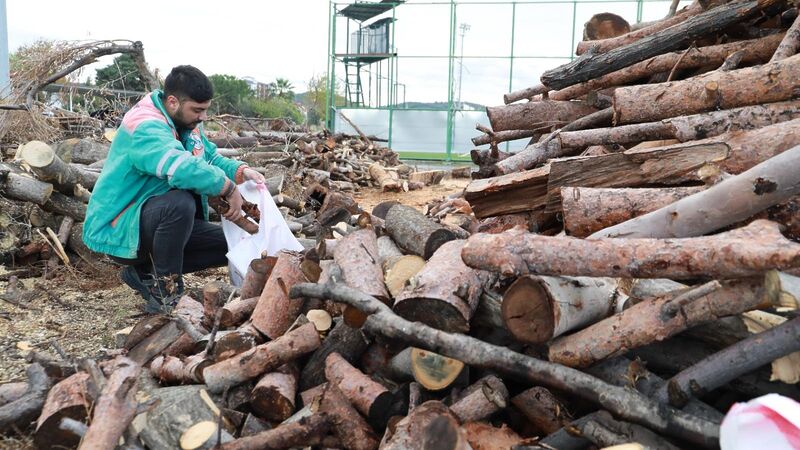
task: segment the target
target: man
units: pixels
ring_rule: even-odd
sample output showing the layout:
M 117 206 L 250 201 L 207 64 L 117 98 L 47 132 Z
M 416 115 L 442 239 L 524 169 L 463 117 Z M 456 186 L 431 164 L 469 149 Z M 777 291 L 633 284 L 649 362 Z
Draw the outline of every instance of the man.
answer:
M 95 251 L 107 254 L 124 266 L 119 276 L 127 285 L 139 292 L 146 301 L 145 311 L 149 313 L 167 312 L 184 290 L 182 274 L 226 264 L 227 245 L 221 227 L 208 223 L 208 196 L 221 196 L 230 206 L 225 218 L 233 219 L 241 215 L 242 198 L 235 185 L 249 179 L 263 184 L 264 176 L 242 163 L 216 154 L 216 146 L 207 140 L 202 127 L 213 95 L 213 88 L 208 78 L 197 68 L 190 66 L 178 66 L 166 77 L 163 91 L 157 90 L 147 95 L 126 114 L 110 148 L 105 165 L 92 193 L 83 230 L 83 238 L 87 246 Z

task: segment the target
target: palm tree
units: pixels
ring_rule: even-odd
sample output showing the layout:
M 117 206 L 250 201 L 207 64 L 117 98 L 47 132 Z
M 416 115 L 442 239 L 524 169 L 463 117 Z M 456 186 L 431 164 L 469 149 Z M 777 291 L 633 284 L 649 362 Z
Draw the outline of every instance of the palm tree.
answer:
M 282 78 L 277 78 L 274 83 L 274 91 L 277 96 L 290 100 L 295 96 L 293 91 L 294 87 L 289 80 Z

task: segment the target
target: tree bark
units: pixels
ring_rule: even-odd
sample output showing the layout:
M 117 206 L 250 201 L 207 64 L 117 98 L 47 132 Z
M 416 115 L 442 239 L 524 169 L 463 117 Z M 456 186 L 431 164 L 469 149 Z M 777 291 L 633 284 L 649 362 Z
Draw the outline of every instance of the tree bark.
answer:
M 408 178 L 409 182 L 420 182 L 427 186 L 440 184 L 447 174 L 447 172 L 443 170 L 429 170 L 427 171 L 420 171 L 411 173 Z
M 600 40 L 582 41 L 578 43 L 575 54 L 580 55 L 585 53 L 592 47 L 595 53 L 604 53 L 616 48 L 628 45 L 641 39 L 661 32 L 661 31 L 685 21 L 689 18 L 703 11 L 699 3 L 695 3 L 670 18 L 659 21 L 647 27 L 610 38 Z
M 662 340 L 695 326 L 727 316 L 740 313 L 765 306 L 765 301 L 763 287 L 761 281 L 745 280 L 739 281 L 727 282 L 720 288 L 684 305 L 679 305 L 679 310 L 672 312 L 667 305 L 674 304 L 675 296 L 666 295 L 655 300 L 640 303 L 622 312 L 571 335 L 562 337 L 552 342 L 549 351 L 549 360 L 572 367 L 585 367 L 607 358 L 621 354 L 630 349 L 642 346 L 658 340 Z
M 421 345 L 435 349 L 451 357 L 460 359 L 468 364 L 493 369 L 520 377 L 530 382 L 569 392 L 596 403 L 625 419 L 651 427 L 656 431 L 687 439 L 697 445 L 708 446 L 718 445 L 718 429 L 715 425 L 691 417 L 681 412 L 660 406 L 640 394 L 621 388 L 609 385 L 579 371 L 521 355 L 503 347 L 494 346 L 468 336 L 445 333 L 418 323 L 412 323 L 393 314 L 390 309 L 375 299 L 341 285 L 336 286 L 303 284 L 293 287 L 292 297 L 309 296 L 320 298 L 329 298 L 356 306 L 371 315 L 365 325 L 368 330 L 392 338 L 400 339 L 412 345 Z
M 541 83 L 553 89 L 560 89 L 607 74 L 657 55 L 679 48 L 686 43 L 709 34 L 720 31 L 733 24 L 757 15 L 761 9 L 758 0 L 741 3 L 733 3 L 721 6 L 692 17 L 676 25 L 627 45 L 618 47 L 601 54 L 588 54 L 562 66 L 545 72 L 541 77 Z
M 59 192 L 52 192 L 47 202 L 42 205 L 43 210 L 55 213 L 59 215 L 69 216 L 79 222 L 83 222 L 85 219 L 87 206 L 81 201 L 69 196 L 62 194 Z
M 656 450 L 679 450 L 679 448 L 673 445 L 648 429 L 635 424 L 614 420 L 608 412 L 602 411 L 591 420 L 589 420 L 578 426 L 578 428 L 583 436 L 599 447 L 606 448 L 631 442 L 640 443 L 639 448 L 644 448 Z
M 551 99 L 564 101 L 578 98 L 590 92 L 616 86 L 622 86 L 640 79 L 659 73 L 672 71 L 675 67 L 679 70 L 721 65 L 730 54 L 743 51 L 741 63 L 750 65 L 766 62 L 777 47 L 781 39 L 781 33 L 757 39 L 740 41 L 662 54 L 610 73 L 563 89 L 549 93 Z
M 471 422 L 464 424 L 463 429 L 467 436 L 467 440 L 473 450 L 491 450 L 499 448 L 513 448 L 522 442 L 523 438 L 519 436 L 516 432 L 504 424 L 498 428 L 484 422 Z
M 220 321 L 220 326 L 224 328 L 236 326 L 241 324 L 247 320 L 251 315 L 261 297 L 256 296 L 255 297 L 234 299 L 223 307 L 222 315 Z
M 776 359 L 800 350 L 800 318 L 795 318 L 771 329 L 755 335 L 708 357 L 673 377 L 656 392 L 656 398 L 662 401 L 669 399 L 669 404 L 682 406 L 693 396 L 698 397 Z
M 435 328 L 450 332 L 466 333 L 469 329 L 469 323 L 478 305 L 480 294 L 493 277 L 490 273 L 482 270 L 475 270 L 464 264 L 461 258 L 461 249 L 466 245 L 466 240 L 454 240 L 444 244 L 437 250 L 418 274 L 414 276 L 414 282 L 396 296 L 393 308 L 396 314 L 411 321 L 419 321 Z
M 250 264 L 240 289 L 240 298 L 247 299 L 254 297 L 260 297 L 264 289 L 266 282 L 269 278 L 274 268 L 277 261 L 276 257 L 264 257 L 253 260 Z
M 68 195 L 72 195 L 76 185 L 80 185 L 87 189 L 91 190 L 99 177 L 98 173 L 84 170 L 63 161 L 48 144 L 37 141 L 32 141 L 22 147 L 19 156 L 34 172 L 40 180 L 50 182 L 61 192 Z
M 272 429 L 250 436 L 240 438 L 222 445 L 220 450 L 251 450 L 284 449 L 316 445 L 322 443 L 330 427 L 330 417 L 320 414 L 315 414 L 297 422 L 280 425 Z
M 800 177 L 793 168 L 800 164 L 800 146 L 796 146 L 767 160 L 736 176 L 728 178 L 706 190 L 687 197 L 644 215 L 593 233 L 591 238 L 616 237 L 634 238 L 655 237 L 665 238 L 699 236 L 741 221 L 772 206 L 783 202 L 800 193 Z
M 502 305 L 502 315 L 505 326 L 518 341 L 529 343 L 544 343 L 571 330 L 578 329 L 603 319 L 621 310 L 623 303 L 628 297 L 618 289 L 617 282 L 612 279 L 581 277 L 524 276 L 517 279 L 504 293 Z
M 439 401 L 428 401 L 415 408 L 404 418 L 396 424 L 393 431 L 388 430 L 381 443 L 381 449 L 388 450 L 421 450 L 425 448 L 422 437 L 425 435 L 425 430 L 438 418 L 443 417 L 458 421 L 454 414 L 449 408 Z M 429 448 L 443 448 L 441 447 L 426 447 Z
M 385 423 L 390 406 L 394 400 L 393 394 L 383 385 L 375 381 L 353 366 L 339 354 L 334 352 L 329 355 L 326 359 L 325 375 L 329 383 L 333 383 L 359 412 L 372 424 Z
M 494 216 L 535 210 L 544 204 L 547 194 L 547 183 L 551 166 L 547 165 L 536 169 L 490 178 L 473 181 L 466 187 L 464 197 L 469 202 L 474 214 L 478 218 L 484 218 Z
M 536 386 L 526 390 L 517 395 L 511 399 L 511 403 L 527 418 L 538 432 L 547 435 L 551 434 L 562 428 L 566 424 L 572 421 L 572 417 L 561 401 L 548 390 L 545 388 Z
M 324 383 L 326 379 L 325 368 L 327 357 L 333 353 L 337 353 L 351 364 L 356 364 L 360 357 L 366 350 L 368 342 L 362 331 L 357 328 L 351 327 L 341 320 L 337 320 L 333 328 L 317 350 L 313 353 L 301 371 L 299 390 L 304 391 Z
M 461 393 L 460 398 L 450 406 L 451 411 L 454 413 L 461 423 L 477 421 L 486 419 L 496 412 L 506 408 L 508 402 L 509 394 L 505 385 L 501 379 L 494 375 L 490 375 L 480 379 L 474 384 L 468 387 Z
M 48 393 L 36 425 L 36 430 L 34 434 L 34 441 L 37 448 L 50 449 L 59 446 L 78 446 L 80 439 L 69 432 L 65 432 L 59 426 L 63 418 L 69 418 L 83 422 L 87 419 L 88 412 L 91 406 L 92 400 L 89 396 L 88 388 L 89 376 L 86 372 L 79 372 L 56 383 Z
M 5 405 L 18 399 L 24 395 L 27 390 L 27 383 L 23 382 L 8 382 L 6 383 L 0 384 L 0 406 Z
M 314 350 L 320 346 L 320 338 L 313 324 L 308 323 L 271 341 L 228 359 L 214 364 L 204 369 L 203 376 L 209 391 L 217 393 L 222 391 L 226 388 L 256 377 L 263 373 L 276 369 L 286 363 Z
M 433 222 L 413 207 L 402 205 L 394 205 L 388 212 L 385 220 L 387 232 L 400 247 L 409 252 L 422 257 L 427 260 L 443 244 L 456 238 L 453 232 Z
M 797 17 L 786 33 L 769 62 L 773 62 L 788 58 L 796 54 L 800 48 L 800 17 Z
M 356 450 L 373 450 L 378 448 L 379 441 L 368 424 L 351 405 L 349 401 L 334 383 L 328 383 L 322 395 L 319 412 L 327 414 L 330 419 L 334 433 L 339 439 L 344 448 Z
M 334 260 L 341 269 L 344 282 L 350 286 L 389 303 L 390 298 L 385 286 L 381 267 L 376 235 L 372 229 L 362 229 L 353 232 L 340 239 L 334 251 Z
M 703 76 L 680 81 L 617 88 L 613 95 L 614 120 L 616 124 L 646 122 L 718 109 L 727 109 L 750 105 L 788 100 L 796 96 L 800 74 L 800 56 L 794 56 L 784 60 L 753 67 L 724 72 L 716 71 Z
M 510 104 L 520 100 L 527 99 L 531 99 L 536 96 L 547 93 L 550 89 L 543 85 L 540 84 L 535 86 L 516 91 L 511 92 L 504 95 L 504 104 Z
M 506 131 L 494 132 L 490 134 L 484 134 L 471 139 L 473 145 L 477 146 L 489 144 L 491 145 L 495 145 L 502 142 L 511 141 L 520 139 L 531 138 L 541 133 L 539 130 L 508 130 Z
M 252 314 L 252 323 L 260 332 L 273 339 L 283 335 L 300 313 L 302 308 L 302 302 L 293 302 L 287 296 L 289 290 L 295 283 L 307 281 L 300 268 L 301 254 L 284 250 L 278 252 L 275 266 L 261 294 L 259 301 Z
M 665 240 L 644 238 L 609 238 L 585 240 L 569 237 L 552 237 L 535 235 L 518 230 L 513 230 L 497 235 L 478 234 L 471 237 L 462 252 L 463 261 L 471 267 L 498 272 L 504 275 L 520 275 L 529 274 L 579 276 L 584 275 L 601 277 L 689 279 L 703 277 L 726 279 L 758 275 L 770 269 L 784 269 L 800 266 L 800 245 L 783 238 L 776 223 L 758 219 L 745 227 L 712 236 Z
M 105 143 L 97 142 L 91 139 L 83 138 L 71 138 L 58 143 L 55 148 L 57 154 L 62 155 L 69 155 L 68 162 L 82 164 L 92 164 L 107 158 L 109 149 L 109 145 Z
M 4 167 L 0 162 L 0 190 L 2 190 L 3 195 L 11 199 L 43 205 L 48 202 L 54 189 L 52 184 L 40 181 L 28 176 L 3 171 Z
M 280 367 L 275 371 L 264 374 L 254 388 L 249 403 L 254 412 L 266 420 L 280 422 L 284 421 L 294 413 L 299 372 L 294 363 L 289 363 Z
M 151 360 L 172 345 L 183 333 L 182 331 L 174 320 L 170 320 L 155 331 L 148 335 L 140 342 L 130 349 L 127 356 L 139 365 L 145 365 Z
M 8 434 L 15 427 L 21 430 L 25 430 L 36 418 L 41 412 L 52 383 L 45 372 L 43 367 L 37 363 L 33 363 L 26 370 L 26 374 L 28 378 L 28 389 L 26 393 L 18 399 L 0 407 L 0 434 Z
M 651 212 L 689 196 L 704 191 L 704 186 L 692 187 L 660 188 L 603 188 L 561 187 L 561 194 L 564 228 L 568 235 L 578 237 L 586 237 L 595 232 L 643 215 Z
M 390 176 L 388 172 L 378 163 L 374 163 L 369 166 L 369 173 L 372 178 L 380 189 L 384 192 L 392 191 L 396 192 L 401 190 L 401 186 L 399 182 Z
M 100 396 L 95 405 L 91 423 L 79 446 L 79 450 L 101 450 L 113 448 L 117 445 L 121 437 L 136 414 L 138 403 L 135 397 L 137 390 L 137 380 L 141 367 L 129 358 L 119 357 L 115 362 L 116 368 L 109 378 Z
M 581 102 L 566 101 L 562 102 L 543 100 L 540 101 L 486 108 L 486 112 L 494 132 L 513 130 L 536 130 L 541 132 L 553 127 L 558 128 L 584 116 L 594 113 L 598 110 Z

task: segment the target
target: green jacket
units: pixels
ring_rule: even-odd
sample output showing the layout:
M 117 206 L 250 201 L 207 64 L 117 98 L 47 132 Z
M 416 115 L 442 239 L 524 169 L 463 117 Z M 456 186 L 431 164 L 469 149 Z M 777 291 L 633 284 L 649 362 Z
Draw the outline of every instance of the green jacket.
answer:
M 208 220 L 207 196 L 221 194 L 233 180 L 240 182 L 244 163 L 223 157 L 216 153 L 216 146 L 208 141 L 200 125 L 193 130 L 178 133 L 162 102 L 163 92 L 156 90 L 142 99 L 126 114 L 112 143 L 101 174 L 92 192 L 83 229 L 83 240 L 91 250 L 123 258 L 136 258 L 139 246 L 139 225 L 141 208 L 146 200 L 174 189 L 188 190 L 200 194 L 204 218 Z

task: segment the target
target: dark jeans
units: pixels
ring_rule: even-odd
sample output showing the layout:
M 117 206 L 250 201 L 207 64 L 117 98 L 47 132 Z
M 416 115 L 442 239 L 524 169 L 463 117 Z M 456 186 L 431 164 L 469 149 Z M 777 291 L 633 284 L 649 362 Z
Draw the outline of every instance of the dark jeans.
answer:
M 137 257 L 133 259 L 111 257 L 121 264 L 134 266 L 140 274 L 150 273 L 160 277 L 188 273 L 212 267 L 219 267 L 226 264 L 227 245 L 222 228 L 198 218 L 197 201 L 190 192 L 181 190 L 172 190 L 164 194 L 148 199 L 142 207 L 140 218 L 140 242 Z

